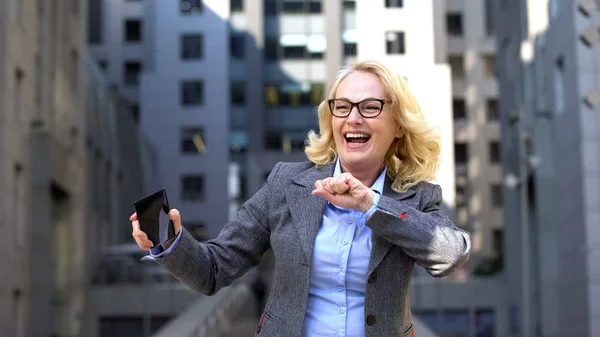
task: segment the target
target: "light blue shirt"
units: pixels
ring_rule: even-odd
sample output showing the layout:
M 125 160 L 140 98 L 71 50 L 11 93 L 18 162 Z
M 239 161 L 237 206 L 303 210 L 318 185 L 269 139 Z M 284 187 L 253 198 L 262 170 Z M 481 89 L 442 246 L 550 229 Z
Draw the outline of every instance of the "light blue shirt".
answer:
M 315 240 L 310 282 L 308 301 L 303 330 L 303 337 L 355 337 L 364 336 L 364 293 L 367 280 L 367 274 L 372 245 L 372 230 L 365 225 L 366 220 L 374 213 L 378 207 L 374 206 L 366 213 L 337 207 L 328 203 L 324 213 L 321 226 Z M 371 188 L 378 193 L 373 203 L 376 205 L 383 190 L 386 172 L 385 168 Z M 338 159 L 333 177 L 341 175 L 341 167 Z

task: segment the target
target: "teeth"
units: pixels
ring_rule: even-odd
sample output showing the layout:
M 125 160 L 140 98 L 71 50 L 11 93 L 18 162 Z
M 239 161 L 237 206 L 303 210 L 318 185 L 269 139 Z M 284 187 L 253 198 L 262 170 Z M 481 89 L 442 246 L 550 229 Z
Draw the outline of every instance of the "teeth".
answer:
M 349 133 L 344 137 L 349 138 L 366 138 L 370 137 L 369 135 L 361 133 Z

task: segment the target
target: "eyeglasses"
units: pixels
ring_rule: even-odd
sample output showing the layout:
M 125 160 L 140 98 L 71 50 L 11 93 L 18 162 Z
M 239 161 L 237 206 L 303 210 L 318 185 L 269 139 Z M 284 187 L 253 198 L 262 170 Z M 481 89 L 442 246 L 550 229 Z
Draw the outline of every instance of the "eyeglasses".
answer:
M 331 113 L 336 117 L 347 117 L 351 112 L 355 105 L 356 106 L 360 115 L 365 118 L 374 118 L 380 115 L 386 101 L 382 99 L 369 99 L 363 100 L 359 102 L 351 102 L 345 99 L 329 99 L 328 102 Z

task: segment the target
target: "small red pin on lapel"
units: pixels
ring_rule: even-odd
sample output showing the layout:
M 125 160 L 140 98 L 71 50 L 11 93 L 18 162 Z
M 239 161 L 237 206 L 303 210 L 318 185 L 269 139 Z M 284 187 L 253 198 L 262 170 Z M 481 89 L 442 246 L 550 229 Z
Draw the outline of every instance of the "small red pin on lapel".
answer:
M 398 217 L 402 220 L 405 220 L 406 216 L 406 212 L 404 213 L 403 213 Z

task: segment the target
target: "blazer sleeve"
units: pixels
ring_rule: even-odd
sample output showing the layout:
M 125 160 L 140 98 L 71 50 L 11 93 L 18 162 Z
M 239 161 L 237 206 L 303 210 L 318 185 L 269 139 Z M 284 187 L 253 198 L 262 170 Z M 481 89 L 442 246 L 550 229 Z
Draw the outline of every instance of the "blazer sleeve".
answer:
M 231 221 L 225 225 L 217 237 L 204 243 L 198 243 L 182 225 L 180 240 L 170 253 L 158 258 L 146 255 L 142 260 L 153 260 L 189 287 L 206 295 L 212 295 L 222 288 L 229 285 L 236 279 L 242 276 L 251 268 L 259 263 L 263 255 L 270 247 L 269 206 L 273 191 L 272 181 L 282 163 L 278 163 L 271 172 L 267 182 L 257 193 L 244 203 Z
M 435 277 L 442 277 L 448 275 L 455 269 L 467 261 L 470 253 L 471 245 L 469 233 L 455 226 L 445 213 L 441 210 L 442 198 L 442 191 L 439 185 L 430 184 L 421 191 L 423 200 L 421 204 L 425 205 L 422 212 L 401 202 L 382 195 L 377 204 L 377 209 L 366 223 L 374 232 L 393 244 L 399 246 L 431 275 Z

